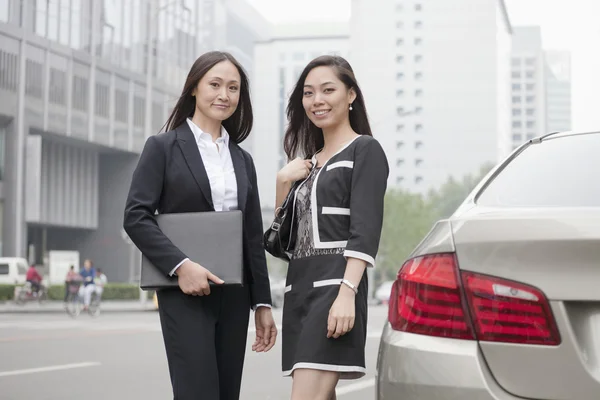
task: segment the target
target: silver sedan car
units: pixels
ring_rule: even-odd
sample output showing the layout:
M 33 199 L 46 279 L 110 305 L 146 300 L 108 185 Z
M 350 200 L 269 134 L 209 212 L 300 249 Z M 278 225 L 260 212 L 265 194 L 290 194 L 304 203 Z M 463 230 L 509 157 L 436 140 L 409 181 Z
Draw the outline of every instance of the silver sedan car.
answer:
M 519 399 L 570 400 L 600 400 L 600 132 L 550 134 L 528 141 L 490 172 L 449 219 L 438 222 L 401 267 L 392 290 L 388 320 L 382 335 L 377 363 L 377 400 L 515 400 Z

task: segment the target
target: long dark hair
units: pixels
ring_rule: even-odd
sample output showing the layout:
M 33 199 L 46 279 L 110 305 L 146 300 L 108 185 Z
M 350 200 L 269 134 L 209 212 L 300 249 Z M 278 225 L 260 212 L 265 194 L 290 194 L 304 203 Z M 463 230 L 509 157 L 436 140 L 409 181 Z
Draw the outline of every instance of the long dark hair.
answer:
M 306 114 L 302 101 L 303 97 L 305 80 L 310 71 L 316 67 L 325 66 L 331 67 L 335 72 L 337 76 L 344 84 L 348 90 L 353 89 L 356 94 L 356 99 L 352 104 L 353 110 L 349 112 L 350 125 L 357 134 L 372 136 L 371 128 L 369 123 L 363 95 L 350 64 L 343 57 L 337 56 L 324 55 L 314 59 L 307 65 L 301 74 L 289 99 L 287 110 L 287 115 L 289 123 L 284 138 L 284 149 L 290 161 L 302 152 L 302 156 L 307 157 L 312 155 L 324 146 L 324 139 L 322 130 L 312 123 Z
M 191 94 L 206 73 L 217 64 L 224 61 L 230 61 L 237 69 L 240 75 L 241 80 L 240 87 L 240 99 L 237 107 L 234 113 L 227 119 L 222 122 L 230 137 L 235 143 L 240 143 L 248 137 L 253 125 L 253 115 L 249 87 L 249 81 L 246 73 L 244 69 L 234 56 L 227 52 L 215 51 L 211 51 L 200 56 L 194 63 L 189 72 L 181 95 L 163 128 L 167 131 L 172 130 L 184 123 L 187 118 L 191 118 L 195 112 L 196 100 Z

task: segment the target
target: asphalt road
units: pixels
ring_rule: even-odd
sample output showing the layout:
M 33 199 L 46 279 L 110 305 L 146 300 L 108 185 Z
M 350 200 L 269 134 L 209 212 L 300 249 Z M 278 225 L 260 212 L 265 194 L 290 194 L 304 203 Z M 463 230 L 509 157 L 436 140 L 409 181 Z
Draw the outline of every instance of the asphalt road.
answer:
M 4 400 L 17 400 L 84 399 L 88 400 L 127 399 L 162 400 L 172 398 L 163 342 L 157 312 L 149 311 L 133 313 L 106 313 L 95 319 L 83 314 L 74 320 L 63 314 L 0 314 L 0 398 Z M 292 379 L 282 377 L 280 368 L 281 348 L 279 343 L 267 354 L 256 354 L 249 349 L 254 336 L 252 325 L 249 333 L 241 396 L 242 400 L 289 400 Z M 369 337 L 366 350 L 368 375 L 357 381 L 342 381 L 338 386 L 338 399 L 343 400 L 374 400 L 374 372 L 380 333 L 386 318 L 387 308 L 378 306 L 370 308 L 369 323 Z M 281 320 L 281 313 L 276 310 L 275 315 L 278 325 Z

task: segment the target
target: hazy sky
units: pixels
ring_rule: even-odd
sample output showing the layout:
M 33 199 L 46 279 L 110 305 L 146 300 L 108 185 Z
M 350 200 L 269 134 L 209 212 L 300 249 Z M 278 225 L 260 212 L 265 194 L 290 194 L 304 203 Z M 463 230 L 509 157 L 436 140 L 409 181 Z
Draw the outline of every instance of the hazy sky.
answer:
M 572 52 L 573 111 L 573 130 L 600 130 L 600 114 L 598 104 L 600 89 L 600 54 L 598 43 L 600 43 L 600 1 L 594 0 L 505 0 L 512 25 L 541 25 L 544 47 L 549 50 L 568 50 Z M 348 20 L 350 16 L 350 0 L 247 0 L 271 22 L 278 23 L 313 20 Z

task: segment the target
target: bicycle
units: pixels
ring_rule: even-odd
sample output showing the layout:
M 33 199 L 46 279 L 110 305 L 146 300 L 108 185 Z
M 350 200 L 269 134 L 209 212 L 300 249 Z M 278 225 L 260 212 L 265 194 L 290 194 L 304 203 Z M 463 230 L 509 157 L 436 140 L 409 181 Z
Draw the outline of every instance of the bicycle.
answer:
M 65 311 L 70 317 L 75 318 L 79 316 L 83 308 L 83 304 L 84 302 L 83 297 L 80 293 L 80 289 L 82 282 L 70 282 L 68 286 L 68 293 L 65 305 Z M 94 290 L 91 296 L 90 304 L 87 311 L 90 316 L 95 317 L 100 316 L 100 310 L 101 296 Z

